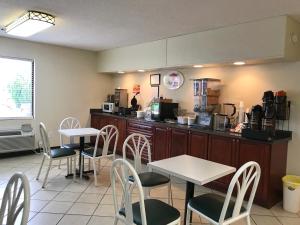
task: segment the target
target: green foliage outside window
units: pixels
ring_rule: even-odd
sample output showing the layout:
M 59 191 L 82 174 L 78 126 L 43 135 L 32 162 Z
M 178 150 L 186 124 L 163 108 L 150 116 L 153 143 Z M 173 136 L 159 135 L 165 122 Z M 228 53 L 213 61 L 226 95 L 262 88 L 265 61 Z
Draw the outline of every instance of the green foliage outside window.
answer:
M 15 80 L 8 85 L 8 89 L 11 96 L 16 105 L 17 109 L 21 107 L 21 104 L 27 103 L 31 103 L 32 99 L 32 87 L 31 80 L 27 80 L 21 75 L 17 75 Z

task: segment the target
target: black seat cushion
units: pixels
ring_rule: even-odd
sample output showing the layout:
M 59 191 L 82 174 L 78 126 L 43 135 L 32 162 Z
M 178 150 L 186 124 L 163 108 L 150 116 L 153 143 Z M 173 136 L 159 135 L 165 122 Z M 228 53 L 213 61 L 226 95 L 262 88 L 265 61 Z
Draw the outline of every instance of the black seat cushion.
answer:
M 173 221 L 174 221 L 180 217 L 180 212 L 176 209 L 162 201 L 155 199 L 146 199 L 145 201 L 144 199 L 145 209 L 146 215 L 147 225 L 164 225 L 168 224 Z M 140 206 L 139 202 L 137 202 L 132 204 L 133 216 L 134 223 L 138 225 L 142 225 L 142 222 L 140 210 Z M 120 215 L 126 216 L 125 214 L 125 210 L 123 207 L 120 211 Z
M 70 144 L 64 144 L 63 147 L 65 148 L 76 149 L 80 149 L 80 144 L 78 143 L 74 143 Z
M 91 149 L 85 149 L 83 152 L 83 154 L 87 155 L 91 157 L 93 157 L 94 152 L 94 148 L 89 148 Z M 102 148 L 98 148 L 96 153 L 96 157 L 101 156 L 102 154 Z M 108 155 L 113 153 L 112 151 L 108 151 L 107 155 L 108 153 Z
M 80 149 L 80 144 L 78 143 L 74 143 L 70 144 L 64 144 L 63 147 L 65 148 L 76 149 Z M 84 144 L 84 148 L 89 148 L 90 146 L 88 144 Z
M 191 198 L 189 202 L 190 206 L 203 214 L 217 222 L 218 222 L 220 217 L 223 206 L 225 199 L 225 197 L 216 194 L 210 193 Z M 227 213 L 226 211 L 225 219 L 231 218 L 232 216 L 233 211 L 235 203 L 235 202 L 231 200 L 228 206 Z M 242 206 L 241 211 L 241 212 L 245 212 L 247 210 L 243 207 Z
M 144 187 L 152 187 L 164 184 L 170 182 L 170 179 L 167 177 L 158 173 L 152 172 L 146 172 L 138 174 L 139 177 L 142 185 Z M 134 182 L 134 180 L 133 176 L 130 176 L 129 179 L 129 181 Z
M 51 153 L 50 153 L 52 158 L 56 158 L 70 156 L 74 155 L 77 153 L 74 150 L 66 148 L 58 148 L 56 149 L 51 149 Z

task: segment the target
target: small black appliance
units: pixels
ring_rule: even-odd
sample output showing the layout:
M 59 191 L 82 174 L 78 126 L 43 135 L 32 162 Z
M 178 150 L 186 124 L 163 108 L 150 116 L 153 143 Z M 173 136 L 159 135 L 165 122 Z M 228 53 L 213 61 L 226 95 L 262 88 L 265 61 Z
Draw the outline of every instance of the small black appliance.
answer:
M 153 102 L 151 105 L 151 119 L 157 121 L 163 121 L 166 119 L 176 119 L 176 112 L 178 112 L 178 103 L 159 102 Z

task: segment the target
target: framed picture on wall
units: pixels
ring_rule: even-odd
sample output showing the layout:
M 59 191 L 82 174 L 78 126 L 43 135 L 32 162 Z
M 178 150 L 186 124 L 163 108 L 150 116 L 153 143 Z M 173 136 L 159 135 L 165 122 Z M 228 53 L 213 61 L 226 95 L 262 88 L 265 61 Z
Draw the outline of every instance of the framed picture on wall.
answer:
M 150 85 L 153 87 L 158 87 L 160 84 L 160 74 L 150 74 Z

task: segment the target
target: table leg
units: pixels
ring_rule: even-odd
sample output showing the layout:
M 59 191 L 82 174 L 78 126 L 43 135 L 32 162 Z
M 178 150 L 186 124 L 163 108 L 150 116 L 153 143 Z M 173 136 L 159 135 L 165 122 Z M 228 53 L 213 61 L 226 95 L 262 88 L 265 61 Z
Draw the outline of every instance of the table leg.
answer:
M 86 174 L 88 173 L 92 173 L 95 171 L 93 170 L 89 170 L 85 171 L 84 168 L 84 156 L 83 158 L 81 153 L 84 151 L 85 144 L 84 141 L 84 136 L 82 137 L 80 137 L 80 149 L 79 164 L 79 173 L 80 175 L 81 165 L 81 160 L 83 165 L 83 166 L 82 170 L 83 168 L 83 173 L 82 177 L 86 179 L 87 180 L 89 180 L 90 179 L 88 175 Z
M 81 136 L 80 139 L 80 144 L 79 159 L 79 174 L 81 172 L 81 168 L 82 164 L 81 165 L 82 157 L 82 153 L 84 150 L 84 136 Z
M 79 168 L 76 172 L 76 176 L 80 176 L 81 167 L 82 167 L 82 161 L 84 166 L 84 160 L 82 156 L 82 152 L 84 151 L 85 144 L 84 146 L 84 136 L 82 136 L 80 137 L 80 141 L 79 158 L 79 164 L 78 168 Z M 84 173 L 88 173 L 92 171 L 84 171 L 84 167 L 81 169 L 83 169 L 83 176 L 81 176 L 87 180 L 89 179 L 89 176 Z M 65 177 L 68 178 L 75 176 L 74 175 L 74 174 L 70 174 Z
M 194 183 L 187 181 L 186 184 L 186 189 L 185 204 L 184 219 L 184 223 L 186 220 L 187 208 L 189 200 L 193 197 L 194 197 Z M 191 213 L 190 222 L 192 222 L 192 211 Z

